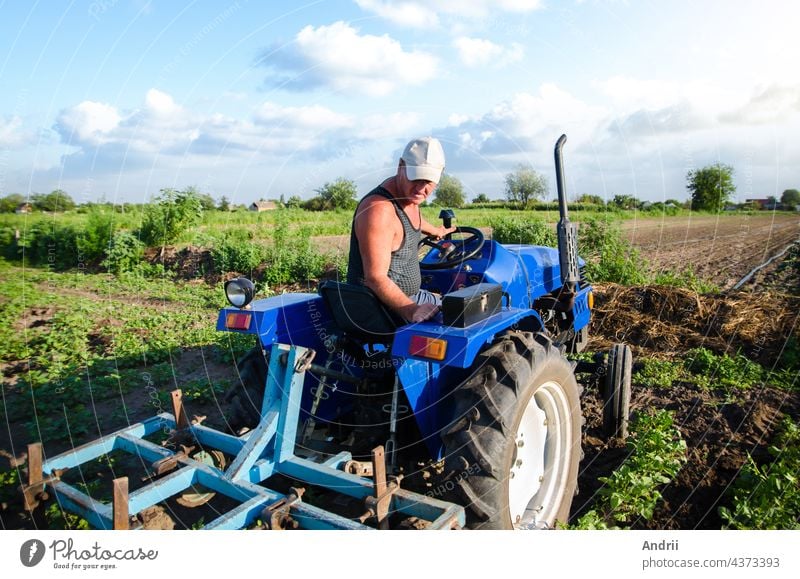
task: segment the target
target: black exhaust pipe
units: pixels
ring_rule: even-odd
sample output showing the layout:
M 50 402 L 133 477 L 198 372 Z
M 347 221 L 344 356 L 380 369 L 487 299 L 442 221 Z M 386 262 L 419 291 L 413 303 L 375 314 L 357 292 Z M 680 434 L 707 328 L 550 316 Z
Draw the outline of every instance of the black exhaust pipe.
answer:
M 569 221 L 562 154 L 562 149 L 567 140 L 567 136 L 563 133 L 556 143 L 554 153 L 555 161 L 560 220 L 557 226 L 557 232 L 561 279 L 563 288 L 571 293 L 575 293 L 579 280 L 578 256 L 577 247 L 577 226 Z

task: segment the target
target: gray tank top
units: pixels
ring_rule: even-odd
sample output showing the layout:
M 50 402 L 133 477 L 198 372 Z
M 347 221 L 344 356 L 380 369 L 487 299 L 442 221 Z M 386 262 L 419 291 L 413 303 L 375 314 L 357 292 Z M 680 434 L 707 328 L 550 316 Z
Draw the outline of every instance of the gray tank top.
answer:
M 369 196 L 378 195 L 388 199 L 393 203 L 396 213 L 402 224 L 404 236 L 401 246 L 391 254 L 388 276 L 407 296 L 412 296 L 419 291 L 421 283 L 420 271 L 418 261 L 418 245 L 421 238 L 421 224 L 419 229 L 415 229 L 406 214 L 389 192 L 383 186 L 378 186 L 363 198 L 356 209 L 356 215 L 359 210 L 360 205 Z M 358 240 L 355 233 L 354 220 L 351 229 L 347 280 L 349 284 L 364 285 L 364 269 Z

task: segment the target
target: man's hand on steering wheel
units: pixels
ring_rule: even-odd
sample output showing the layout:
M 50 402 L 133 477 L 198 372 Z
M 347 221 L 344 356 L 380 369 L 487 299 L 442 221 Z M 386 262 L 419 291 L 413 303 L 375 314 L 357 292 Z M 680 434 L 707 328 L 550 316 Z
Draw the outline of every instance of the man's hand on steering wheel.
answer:
M 447 235 L 455 232 L 459 227 L 453 226 L 448 228 L 443 226 L 438 226 L 436 232 L 430 234 L 425 238 L 431 238 L 435 241 L 439 241 Z
M 462 233 L 468 235 L 463 239 L 442 239 L 429 235 L 420 240 L 419 247 L 421 248 L 426 245 L 439 251 L 438 260 L 433 262 L 425 262 L 424 257 L 420 264 L 420 269 L 425 270 L 446 269 L 463 263 L 479 254 L 484 243 L 484 235 L 479 229 L 471 227 L 454 227 L 448 228 L 440 227 L 441 230 L 456 233 Z

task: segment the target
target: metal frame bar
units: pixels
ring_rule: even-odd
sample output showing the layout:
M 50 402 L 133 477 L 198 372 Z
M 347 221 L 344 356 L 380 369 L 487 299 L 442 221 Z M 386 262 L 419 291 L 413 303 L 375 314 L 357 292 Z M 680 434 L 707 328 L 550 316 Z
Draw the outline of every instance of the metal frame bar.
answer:
M 265 509 L 282 500 L 281 513 L 289 513 L 292 522 L 305 529 L 340 529 L 363 530 L 374 528 L 303 502 L 299 496 L 289 497 L 259 484 L 277 472 L 358 499 L 375 496 L 383 499 L 379 522 L 382 528 L 391 513 L 398 512 L 430 521 L 430 529 L 456 528 L 465 525 L 463 507 L 398 488 L 386 495 L 386 478 L 382 478 L 382 492 L 373 480 L 344 472 L 342 468 L 353 457 L 346 451 L 318 462 L 294 455 L 305 372 L 313 353 L 302 347 L 277 344 L 272 349 L 260 424 L 241 438 L 187 421 L 180 391 L 172 392 L 173 414 L 162 413 L 42 462 L 41 443 L 33 445 L 31 468 L 25 492 L 26 505 L 33 509 L 46 486 L 51 489 L 62 507 L 81 515 L 96 529 L 128 529 L 134 515 L 195 485 L 201 485 L 240 502 L 237 506 L 207 524 L 204 529 L 237 529 L 246 527 L 265 515 Z M 129 493 L 127 476 L 113 480 L 113 499 L 110 504 L 95 499 L 59 479 L 62 473 L 113 452 L 122 451 L 139 457 L 145 465 L 168 459 L 175 462 L 175 470 L 142 487 Z M 236 456 L 225 472 L 144 439 L 162 429 L 176 429 L 191 436 L 202 448 L 213 448 Z

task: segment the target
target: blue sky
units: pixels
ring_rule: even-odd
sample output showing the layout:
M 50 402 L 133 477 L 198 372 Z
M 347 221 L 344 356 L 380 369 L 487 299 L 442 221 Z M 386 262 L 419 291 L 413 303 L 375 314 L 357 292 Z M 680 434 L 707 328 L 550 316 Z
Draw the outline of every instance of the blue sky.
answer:
M 568 134 L 566 174 L 570 196 L 631 194 L 647 200 L 686 199 L 686 171 L 720 161 L 734 166 L 738 198 L 763 197 L 800 187 L 800 47 L 795 30 L 800 10 L 794 2 L 654 2 L 507 0 L 373 0 L 298 2 L 177 2 L 134 0 L 96 0 L 67 2 L 1 2 L 0 11 L 0 195 L 66 189 L 74 199 L 143 202 L 163 188 L 195 186 L 215 196 L 246 203 L 258 198 L 309 197 L 324 183 L 343 176 L 356 182 L 362 195 L 394 170 L 402 146 L 412 137 L 431 134 L 443 140 L 449 173 L 461 180 L 470 199 L 479 193 L 502 198 L 504 176 L 524 162 L 547 175 L 553 192 L 552 146 L 563 131 Z

